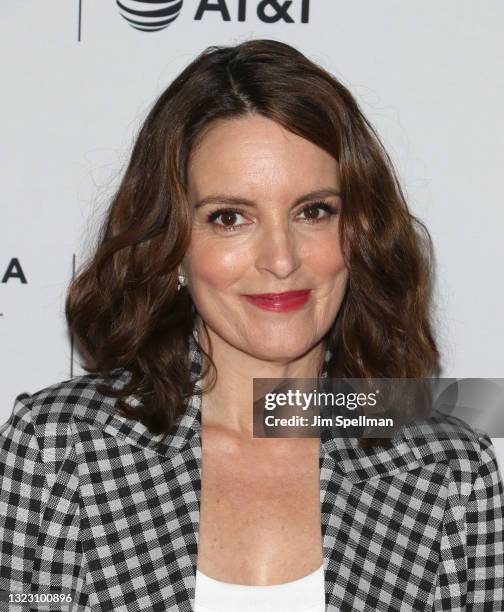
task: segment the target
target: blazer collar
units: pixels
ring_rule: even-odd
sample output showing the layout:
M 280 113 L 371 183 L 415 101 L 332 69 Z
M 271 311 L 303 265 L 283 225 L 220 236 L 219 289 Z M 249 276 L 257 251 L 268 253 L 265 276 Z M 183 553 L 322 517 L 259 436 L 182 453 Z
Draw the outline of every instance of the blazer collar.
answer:
M 334 436 L 329 428 L 323 427 L 321 434 L 321 458 L 327 454 L 334 462 L 334 470 L 354 483 L 378 476 L 391 475 L 420 466 L 423 462 L 419 450 L 404 437 L 395 438 L 390 448 L 363 449 L 357 446 L 357 438 Z M 114 412 L 115 398 L 106 398 L 110 411 L 89 411 L 77 417 L 94 425 L 99 425 L 102 430 L 127 442 L 147 449 L 162 456 L 172 458 L 190 444 L 200 446 L 201 416 L 201 396 L 194 392 L 188 403 L 186 410 L 175 421 L 171 435 L 152 434 L 142 423 L 120 416 Z M 195 390 L 199 392 L 202 388 L 199 379 L 202 368 L 202 359 L 197 345 L 198 337 L 195 325 L 189 340 L 189 353 L 191 372 L 191 379 L 195 385 Z M 118 389 L 130 380 L 131 372 L 121 368 L 116 371 L 118 376 L 111 385 Z M 326 347 L 322 377 L 327 377 L 327 365 L 331 355 L 330 349 Z M 137 405 L 140 401 L 139 397 L 132 394 L 125 399 L 128 404 Z M 198 439 L 193 441 L 195 435 Z

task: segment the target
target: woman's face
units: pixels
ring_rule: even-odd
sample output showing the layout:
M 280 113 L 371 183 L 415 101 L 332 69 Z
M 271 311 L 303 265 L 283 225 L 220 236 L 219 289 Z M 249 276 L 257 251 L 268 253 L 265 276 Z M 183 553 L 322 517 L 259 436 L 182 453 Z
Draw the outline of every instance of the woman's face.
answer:
M 342 202 L 339 196 L 339 174 L 337 160 L 312 143 L 288 131 L 272 120 L 259 116 L 245 118 L 216 121 L 202 138 L 189 160 L 188 173 L 188 193 L 194 212 L 191 242 L 181 267 L 197 310 L 212 336 L 216 335 L 230 345 L 259 359 L 278 361 L 300 357 L 319 343 L 334 321 L 343 298 L 347 277 L 339 242 L 338 215 Z M 294 309 L 282 302 L 277 310 L 263 308 L 243 296 L 252 294 L 277 293 L 304 289 L 309 290 L 307 301 Z

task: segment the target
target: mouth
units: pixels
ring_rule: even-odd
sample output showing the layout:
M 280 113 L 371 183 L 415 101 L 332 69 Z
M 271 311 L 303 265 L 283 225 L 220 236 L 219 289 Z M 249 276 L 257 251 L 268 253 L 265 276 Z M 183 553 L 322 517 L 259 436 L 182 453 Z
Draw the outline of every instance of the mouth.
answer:
M 301 295 L 305 295 L 309 293 L 310 289 L 305 289 L 301 290 L 296 290 L 288 291 L 280 293 L 273 293 L 251 294 L 243 294 L 248 297 L 264 299 L 274 299 L 272 300 L 287 299 L 293 297 L 297 297 Z
M 309 298 L 311 290 L 309 289 L 305 289 L 276 293 L 252 294 L 245 294 L 242 296 L 254 305 L 261 308 L 278 312 L 282 312 L 299 308 L 306 304 Z

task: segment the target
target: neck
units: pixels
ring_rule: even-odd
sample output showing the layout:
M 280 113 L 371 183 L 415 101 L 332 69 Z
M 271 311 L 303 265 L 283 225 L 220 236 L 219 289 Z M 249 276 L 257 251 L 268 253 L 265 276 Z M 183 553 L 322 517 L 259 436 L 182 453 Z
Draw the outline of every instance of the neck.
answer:
M 212 348 L 210 352 L 206 334 L 202 328 L 201 319 L 198 317 L 198 340 L 203 349 L 210 354 L 217 370 L 217 381 L 213 388 L 203 394 L 202 407 L 202 427 L 212 427 L 247 438 L 253 436 L 253 425 L 254 379 L 267 379 L 300 378 L 313 379 L 318 377 L 324 354 L 324 343 L 320 342 L 304 354 L 294 359 L 271 361 L 256 358 L 252 355 L 233 346 L 208 329 Z M 268 381 L 256 381 L 256 391 L 268 385 Z M 205 387 L 211 378 L 207 373 L 207 377 L 202 382 Z

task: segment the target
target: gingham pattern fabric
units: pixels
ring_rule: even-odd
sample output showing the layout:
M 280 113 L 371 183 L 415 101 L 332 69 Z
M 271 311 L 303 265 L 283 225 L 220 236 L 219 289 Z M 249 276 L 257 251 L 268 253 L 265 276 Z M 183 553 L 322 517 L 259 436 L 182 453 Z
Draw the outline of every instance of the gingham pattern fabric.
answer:
M 72 595 L 72 605 L 2 606 L 12 612 L 32 610 L 69 610 L 77 612 L 193 611 L 198 540 L 201 463 L 201 404 L 195 394 L 168 441 L 152 434 L 141 424 L 114 414 L 115 399 L 104 397 L 97 391 L 98 376 L 86 374 L 16 398 L 11 418 L 0 429 L 0 590 L 40 594 L 52 592 Z M 438 439 L 427 426 L 408 427 L 390 449 L 359 449 L 354 440 L 334 436 L 324 428 L 320 445 L 320 492 L 326 611 L 504 611 L 503 487 L 490 437 L 461 424 L 460 435 Z M 201 372 L 201 357 L 191 337 L 190 356 L 194 378 Z M 114 387 L 129 381 L 129 372 L 116 369 Z M 134 404 L 140 399 L 131 395 L 129 401 Z

